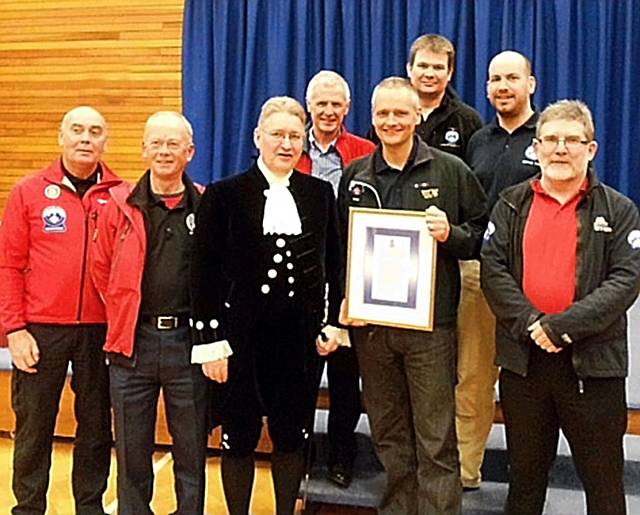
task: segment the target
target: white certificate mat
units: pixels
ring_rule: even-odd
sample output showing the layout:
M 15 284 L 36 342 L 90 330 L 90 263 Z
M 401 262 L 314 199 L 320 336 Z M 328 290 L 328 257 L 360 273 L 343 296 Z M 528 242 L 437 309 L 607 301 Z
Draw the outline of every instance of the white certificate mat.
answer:
M 349 208 L 349 234 L 347 272 L 348 317 L 370 323 L 429 331 L 433 329 L 433 308 L 436 258 L 436 243 L 429 233 L 422 212 L 360 208 Z

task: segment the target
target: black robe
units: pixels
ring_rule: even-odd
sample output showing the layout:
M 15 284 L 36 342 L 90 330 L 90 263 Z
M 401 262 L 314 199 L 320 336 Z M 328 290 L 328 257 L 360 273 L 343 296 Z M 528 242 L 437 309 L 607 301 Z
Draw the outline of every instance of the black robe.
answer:
M 268 183 L 256 165 L 245 172 L 210 185 L 203 195 L 196 220 L 194 256 L 192 262 L 192 297 L 195 345 L 227 339 L 234 353 L 229 359 L 229 377 L 226 384 L 214 383 L 212 390 L 212 425 L 258 410 L 264 415 L 286 416 L 298 425 L 312 419 L 316 400 L 319 359 L 314 340 L 325 323 L 336 325 L 343 292 L 342 256 L 334 196 L 330 183 L 295 171 L 291 176 L 289 188 L 297 206 L 302 225 L 302 234 L 294 236 L 263 235 L 262 221 Z M 252 391 L 258 403 L 251 402 Z

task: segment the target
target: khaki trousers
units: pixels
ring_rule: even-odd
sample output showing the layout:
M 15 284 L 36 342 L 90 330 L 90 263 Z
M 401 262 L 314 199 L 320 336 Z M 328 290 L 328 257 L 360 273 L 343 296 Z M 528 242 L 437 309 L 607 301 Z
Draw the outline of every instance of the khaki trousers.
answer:
M 461 261 L 462 285 L 458 316 L 458 352 L 456 398 L 456 426 L 461 469 L 461 479 L 464 487 L 479 487 L 481 480 L 481 469 L 487 439 L 493 423 L 495 407 L 495 386 L 498 374 L 498 369 L 495 364 L 495 318 L 488 305 L 480 286 L 480 262 L 475 261 Z

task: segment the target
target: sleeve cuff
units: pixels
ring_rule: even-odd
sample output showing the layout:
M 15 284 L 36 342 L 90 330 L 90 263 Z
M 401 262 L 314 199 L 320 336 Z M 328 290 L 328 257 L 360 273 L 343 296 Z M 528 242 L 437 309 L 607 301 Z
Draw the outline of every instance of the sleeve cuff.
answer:
M 205 344 L 195 345 L 192 347 L 191 358 L 191 364 L 201 364 L 213 361 L 215 361 L 227 358 L 233 354 L 233 352 L 227 340 L 223 340 Z
M 323 328 L 323 331 L 329 339 L 336 338 L 340 346 L 351 347 L 351 345 L 348 330 L 345 328 L 340 328 L 330 325 L 328 325 Z

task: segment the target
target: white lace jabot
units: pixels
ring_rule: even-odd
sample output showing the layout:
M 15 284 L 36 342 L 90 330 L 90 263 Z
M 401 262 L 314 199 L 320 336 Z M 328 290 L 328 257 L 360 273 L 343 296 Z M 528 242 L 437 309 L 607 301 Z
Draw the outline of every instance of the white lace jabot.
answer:
M 290 171 L 286 176 L 279 176 L 273 173 L 264 163 L 260 156 L 257 161 L 257 166 L 269 184 L 269 189 L 264 191 L 266 199 L 263 217 L 263 234 L 274 234 L 297 235 L 302 233 L 300 218 L 295 201 L 289 189 L 289 178 L 294 171 Z

